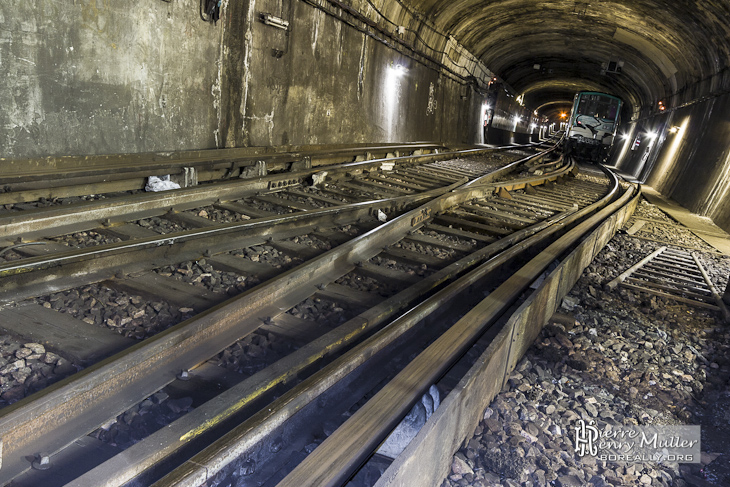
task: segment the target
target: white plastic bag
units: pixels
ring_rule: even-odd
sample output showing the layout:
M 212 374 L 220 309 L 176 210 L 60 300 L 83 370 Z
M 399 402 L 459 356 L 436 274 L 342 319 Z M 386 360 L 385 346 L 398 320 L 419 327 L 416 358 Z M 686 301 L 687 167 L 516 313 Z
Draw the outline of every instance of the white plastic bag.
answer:
M 150 192 L 155 192 L 168 190 L 175 189 L 180 189 L 180 185 L 174 182 L 170 181 L 170 175 L 166 175 L 161 177 L 152 176 L 148 177 L 148 181 L 145 187 L 145 191 Z

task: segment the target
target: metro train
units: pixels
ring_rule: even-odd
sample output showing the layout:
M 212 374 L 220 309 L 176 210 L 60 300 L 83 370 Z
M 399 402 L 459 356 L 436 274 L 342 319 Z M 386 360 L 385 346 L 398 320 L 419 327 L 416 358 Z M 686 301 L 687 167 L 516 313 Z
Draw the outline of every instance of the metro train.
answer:
M 622 100 L 615 96 L 603 93 L 583 91 L 576 94 L 565 133 L 564 154 L 572 156 L 581 161 L 596 163 L 601 163 L 606 161 L 616 133 L 619 123 Z

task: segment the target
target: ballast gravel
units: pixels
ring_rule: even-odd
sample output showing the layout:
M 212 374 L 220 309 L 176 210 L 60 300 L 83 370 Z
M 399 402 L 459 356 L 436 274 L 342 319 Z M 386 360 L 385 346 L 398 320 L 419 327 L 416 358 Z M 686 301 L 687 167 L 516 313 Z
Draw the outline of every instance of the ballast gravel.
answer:
M 622 288 L 609 292 L 604 284 L 663 244 L 617 234 L 585 271 L 514 371 L 500 394 L 487 406 L 473 436 L 467 439 L 452 460 L 451 468 L 441 487 L 546 486 L 684 486 L 730 485 L 730 380 L 730 331 L 717 312 Z M 612 425 L 685 424 L 702 425 L 702 458 L 700 464 L 616 463 L 577 454 L 574 442 L 578 419 Z M 698 254 L 716 280 L 730 276 L 730 259 L 714 252 Z M 642 205 L 642 213 L 661 220 L 657 209 Z
M 0 408 L 13 403 L 77 371 L 71 362 L 48 350 L 40 343 L 18 341 L 9 336 L 2 336 L 0 340 Z
M 178 308 L 164 301 L 148 301 L 138 296 L 115 290 L 99 283 L 79 288 L 60 292 L 34 299 L 36 303 L 48 308 L 69 314 L 87 323 L 106 327 L 128 338 L 143 339 L 156 334 L 193 315 L 193 308 Z

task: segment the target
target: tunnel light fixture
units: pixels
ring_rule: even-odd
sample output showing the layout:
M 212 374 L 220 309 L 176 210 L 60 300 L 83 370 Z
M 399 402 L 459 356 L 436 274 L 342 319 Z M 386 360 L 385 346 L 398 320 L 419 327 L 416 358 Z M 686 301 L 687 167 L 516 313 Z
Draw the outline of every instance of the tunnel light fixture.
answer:
M 675 134 L 681 130 L 681 127 L 677 126 L 672 126 L 669 130 L 670 133 Z
M 264 24 L 268 25 L 284 30 L 289 30 L 289 22 L 279 17 L 274 16 L 268 13 L 260 13 L 260 19 Z
M 396 75 L 401 76 L 405 75 L 408 71 L 406 67 L 400 64 L 397 64 L 392 68 Z
M 657 133 L 652 131 L 650 131 L 646 133 L 647 138 L 651 139 L 649 140 L 653 140 L 657 137 Z

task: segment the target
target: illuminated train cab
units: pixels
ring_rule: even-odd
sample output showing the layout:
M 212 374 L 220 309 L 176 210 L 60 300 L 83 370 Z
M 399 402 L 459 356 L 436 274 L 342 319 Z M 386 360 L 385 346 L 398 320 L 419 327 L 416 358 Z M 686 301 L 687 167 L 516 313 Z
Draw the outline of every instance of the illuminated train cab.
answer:
M 578 92 L 575 97 L 571 113 L 566 130 L 566 138 L 564 144 L 564 151 L 566 155 L 570 155 L 579 160 L 596 163 L 601 163 L 606 161 L 618 127 L 622 102 L 620 98 L 607 94 L 595 92 Z

